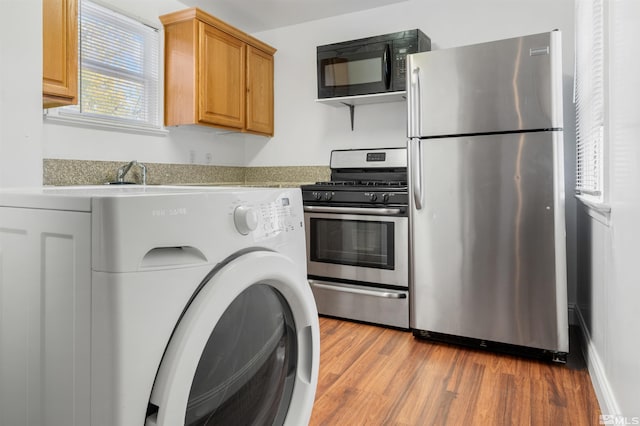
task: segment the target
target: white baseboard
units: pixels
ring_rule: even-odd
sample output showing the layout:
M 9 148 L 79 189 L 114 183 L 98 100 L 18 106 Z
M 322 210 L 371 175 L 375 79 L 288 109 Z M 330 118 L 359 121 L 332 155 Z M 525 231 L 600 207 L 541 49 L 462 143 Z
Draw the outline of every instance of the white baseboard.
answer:
M 601 412 L 605 415 L 616 415 L 620 413 L 619 406 L 614 396 L 606 376 L 606 370 L 598 352 L 592 340 L 585 321 L 578 306 L 574 305 L 571 309 L 576 319 L 581 331 L 583 357 L 586 361 L 594 390 L 600 406 Z

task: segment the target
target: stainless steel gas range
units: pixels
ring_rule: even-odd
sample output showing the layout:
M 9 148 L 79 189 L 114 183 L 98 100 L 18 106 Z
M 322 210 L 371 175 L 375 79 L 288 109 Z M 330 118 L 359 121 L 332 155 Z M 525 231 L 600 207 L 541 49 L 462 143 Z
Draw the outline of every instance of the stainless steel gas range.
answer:
M 331 153 L 331 181 L 302 186 L 302 190 L 306 224 L 308 277 L 320 314 L 408 329 L 409 325 L 408 258 L 409 236 L 407 178 L 407 154 L 405 148 L 336 150 Z

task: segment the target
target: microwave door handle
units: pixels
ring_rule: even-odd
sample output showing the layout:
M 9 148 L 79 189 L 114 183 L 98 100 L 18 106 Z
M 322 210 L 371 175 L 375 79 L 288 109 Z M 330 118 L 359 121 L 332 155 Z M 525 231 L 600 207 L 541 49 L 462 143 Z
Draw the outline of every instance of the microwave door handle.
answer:
M 391 84 L 391 62 L 390 45 L 386 44 L 383 55 L 384 72 L 384 76 L 385 88 L 389 91 Z

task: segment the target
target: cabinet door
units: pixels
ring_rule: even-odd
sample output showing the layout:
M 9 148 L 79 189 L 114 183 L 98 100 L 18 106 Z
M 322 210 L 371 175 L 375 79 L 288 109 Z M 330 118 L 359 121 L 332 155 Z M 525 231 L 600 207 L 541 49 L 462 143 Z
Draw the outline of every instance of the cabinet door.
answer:
M 2 379 L 0 383 L 0 422 L 3 426 L 16 425 L 82 426 L 90 424 L 91 355 L 91 217 L 89 213 L 26 208 L 0 207 L 0 311 L 2 318 L 0 325 L 0 364 Z
M 77 104 L 78 42 L 77 19 L 77 0 L 43 0 L 43 107 L 50 107 Z
M 243 129 L 245 120 L 245 60 L 246 44 L 239 40 L 200 21 L 199 25 L 198 106 L 198 121 L 207 124 L 212 124 L 232 128 Z
M 274 129 L 274 68 L 273 56 L 255 48 L 248 46 L 247 55 L 247 113 L 246 130 L 264 134 L 273 135 Z

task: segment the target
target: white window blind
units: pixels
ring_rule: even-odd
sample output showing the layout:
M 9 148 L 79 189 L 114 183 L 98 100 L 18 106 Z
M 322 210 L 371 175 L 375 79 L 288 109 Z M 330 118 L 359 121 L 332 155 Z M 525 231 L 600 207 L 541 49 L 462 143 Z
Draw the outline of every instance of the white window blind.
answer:
M 161 128 L 159 101 L 159 35 L 158 30 L 117 12 L 87 0 L 82 0 L 80 10 L 80 35 L 79 100 L 78 105 L 64 108 L 69 112 L 81 115 L 91 121 L 106 122 L 128 126 L 157 128 Z
M 591 197 L 597 201 L 603 201 L 603 189 L 604 99 L 604 21 L 603 0 L 576 0 L 576 36 L 574 88 L 574 101 L 576 108 L 576 135 L 577 141 L 576 164 L 576 193 Z

